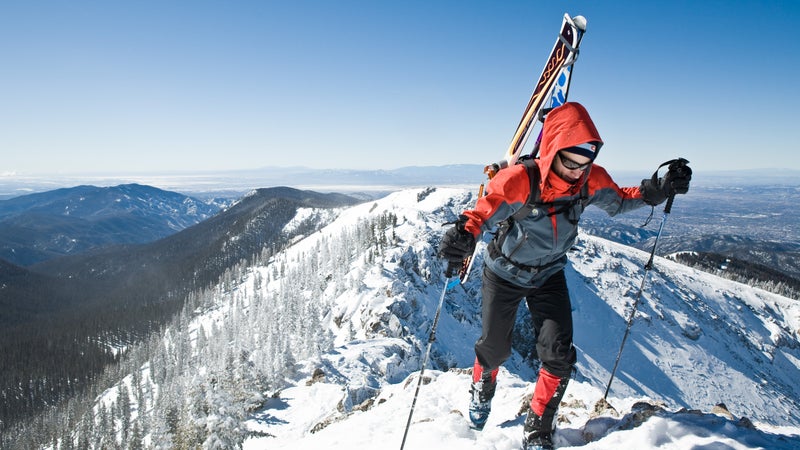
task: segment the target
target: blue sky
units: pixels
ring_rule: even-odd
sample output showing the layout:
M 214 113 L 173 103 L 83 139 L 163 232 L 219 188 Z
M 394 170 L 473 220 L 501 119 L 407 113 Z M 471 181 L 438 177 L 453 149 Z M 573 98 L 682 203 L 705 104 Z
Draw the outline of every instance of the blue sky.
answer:
M 405 166 L 495 162 L 505 151 L 556 36 L 564 12 L 583 15 L 589 20 L 569 99 L 586 105 L 606 143 L 598 162 L 611 170 L 653 170 L 662 161 L 682 155 L 699 171 L 752 168 L 800 168 L 800 147 L 797 142 L 800 60 L 795 27 L 800 15 L 799 1 L 470 1 L 298 1 L 146 1 L 126 2 L 4 1 L 0 10 L 0 174 L 169 172 L 301 165 L 316 168 L 390 169 Z

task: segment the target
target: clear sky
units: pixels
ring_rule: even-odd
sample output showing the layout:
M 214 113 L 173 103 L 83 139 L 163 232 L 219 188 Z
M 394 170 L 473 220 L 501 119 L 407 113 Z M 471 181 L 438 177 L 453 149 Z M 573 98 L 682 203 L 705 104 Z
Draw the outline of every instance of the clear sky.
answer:
M 435 0 L 385 1 L 322 0 L 250 1 L 13 1 L 0 2 L 0 174 L 165 172 L 291 166 L 367 169 L 459 163 L 482 164 L 496 161 L 504 153 L 557 34 L 563 13 L 586 16 L 588 24 L 569 99 L 586 105 L 606 143 L 598 162 L 612 170 L 653 170 L 660 162 L 681 155 L 697 169 L 800 168 L 799 113 L 800 48 L 796 28 L 800 15 L 800 0 L 543 1 Z

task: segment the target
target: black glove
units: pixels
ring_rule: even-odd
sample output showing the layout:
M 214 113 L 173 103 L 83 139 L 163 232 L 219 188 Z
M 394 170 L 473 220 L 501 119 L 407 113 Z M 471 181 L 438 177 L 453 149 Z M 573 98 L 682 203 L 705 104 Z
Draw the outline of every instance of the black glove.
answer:
M 454 226 L 445 233 L 439 247 L 438 252 L 438 256 L 448 261 L 448 265 L 445 274 L 448 278 L 453 276 L 461 267 L 463 260 L 474 251 L 476 244 L 474 236 L 464 228 L 468 219 L 465 215 L 460 215 Z
M 679 159 L 671 164 L 670 165 L 668 171 L 664 178 L 664 183 L 670 191 L 668 195 L 685 194 L 688 192 L 693 170 L 686 164 L 689 162 L 683 159 Z
M 643 179 L 640 189 L 642 193 L 643 199 L 647 204 L 654 206 L 663 202 L 668 198 L 677 194 L 685 194 L 688 192 L 691 179 L 692 171 L 688 165 L 688 161 L 682 158 L 679 158 L 663 164 L 659 168 L 669 164 L 668 172 L 662 177 L 658 178 L 658 169 L 650 179 Z

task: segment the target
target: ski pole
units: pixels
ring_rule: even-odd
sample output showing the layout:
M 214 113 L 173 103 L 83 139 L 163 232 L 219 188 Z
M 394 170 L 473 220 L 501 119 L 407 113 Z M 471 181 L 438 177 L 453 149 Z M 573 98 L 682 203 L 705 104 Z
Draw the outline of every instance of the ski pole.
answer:
M 405 445 L 412 418 L 423 378 L 425 367 L 430 354 L 432 345 L 435 340 L 435 335 L 446 292 L 460 283 L 460 278 L 456 275 L 452 275 L 448 273 L 448 277 L 443 288 L 429 336 L 427 348 L 422 362 L 417 385 L 410 410 L 405 429 L 400 449 L 403 450 Z
M 668 199 L 657 235 L 648 261 L 644 267 L 645 271 L 636 297 L 633 306 L 633 308 L 628 319 L 626 328 L 614 366 L 602 400 L 606 400 L 620 360 L 623 348 L 631 329 L 634 317 L 636 313 L 646 281 L 648 273 L 652 268 L 657 245 L 673 203 L 674 197 L 673 193 Z
M 604 394 L 603 399 L 605 401 L 609 392 L 613 380 L 621 358 L 623 348 L 631 329 L 633 322 L 649 272 L 653 266 L 654 257 L 660 236 L 661 236 L 663 229 L 671 210 L 675 195 L 674 191 L 668 198 L 664 211 L 661 223 L 647 263 L 644 267 L 645 271 L 629 317 L 627 321 L 627 325 L 613 369 Z M 671 169 L 674 165 L 678 166 L 689 163 L 684 159 L 680 158 L 675 160 L 669 161 L 660 167 L 669 164 Z
M 479 247 L 477 245 L 472 254 L 463 259 L 460 270 L 456 271 L 456 269 L 448 265 L 445 275 L 446 279 L 441 295 L 429 336 L 427 348 L 422 362 L 418 381 L 406 425 L 400 450 L 404 449 L 405 444 L 418 397 L 423 378 L 424 371 L 429 357 L 433 342 L 435 341 L 435 335 L 446 292 L 459 284 L 466 283 Z M 479 189 L 476 201 L 483 196 L 485 186 L 482 182 Z

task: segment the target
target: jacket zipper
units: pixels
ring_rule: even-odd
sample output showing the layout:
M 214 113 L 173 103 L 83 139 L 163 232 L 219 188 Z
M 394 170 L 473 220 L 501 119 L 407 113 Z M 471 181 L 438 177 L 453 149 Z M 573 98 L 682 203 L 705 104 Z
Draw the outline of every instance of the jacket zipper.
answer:
M 509 255 L 506 255 L 506 258 L 511 259 L 511 258 L 520 248 L 527 240 L 528 238 L 528 233 L 524 230 L 522 239 L 519 240 L 518 244 L 514 247 Z

